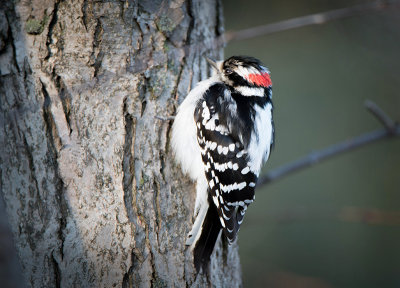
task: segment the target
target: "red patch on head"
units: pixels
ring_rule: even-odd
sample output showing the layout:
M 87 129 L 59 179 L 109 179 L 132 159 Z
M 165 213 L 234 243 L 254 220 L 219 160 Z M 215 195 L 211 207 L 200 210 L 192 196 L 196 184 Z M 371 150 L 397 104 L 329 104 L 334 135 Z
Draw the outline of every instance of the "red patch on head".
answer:
M 272 85 L 271 78 L 270 80 L 270 75 L 267 73 L 263 73 L 261 74 L 250 74 L 246 77 L 249 81 L 258 86 L 268 87 Z

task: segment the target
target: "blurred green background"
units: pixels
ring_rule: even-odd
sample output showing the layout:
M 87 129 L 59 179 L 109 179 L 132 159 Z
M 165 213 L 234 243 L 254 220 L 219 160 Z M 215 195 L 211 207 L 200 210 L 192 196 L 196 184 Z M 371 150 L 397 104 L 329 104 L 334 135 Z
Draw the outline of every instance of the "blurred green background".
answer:
M 379 142 L 337 157 L 258 189 L 255 203 L 248 210 L 239 235 L 239 241 L 244 287 L 400 287 L 400 139 Z M 241 54 L 259 58 L 270 68 L 273 82 L 274 115 L 276 126 L 276 145 L 264 173 L 312 151 L 382 127 L 377 121 L 362 105 L 366 99 L 373 100 L 395 120 L 400 120 L 400 9 L 388 9 L 339 20 L 316 26 L 310 26 L 228 44 L 225 50 L 225 57 Z M 363 1 L 285 1 L 223 0 L 226 30 L 236 30 L 274 22 L 286 19 L 367 2 Z

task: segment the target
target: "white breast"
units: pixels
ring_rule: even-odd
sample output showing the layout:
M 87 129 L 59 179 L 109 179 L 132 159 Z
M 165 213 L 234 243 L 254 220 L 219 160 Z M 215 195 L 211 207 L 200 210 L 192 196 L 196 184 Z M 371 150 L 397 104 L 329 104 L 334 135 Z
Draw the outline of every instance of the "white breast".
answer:
M 272 106 L 269 102 L 264 109 L 257 105 L 255 108 L 256 116 L 254 120 L 255 130 L 252 134 L 250 142 L 248 149 L 248 153 L 250 160 L 249 165 L 251 171 L 258 175 L 261 169 L 262 164 L 267 161 L 270 153 L 270 148 L 272 141 L 273 134 L 272 119 Z
M 194 119 L 194 111 L 198 101 L 201 99 L 208 88 L 219 80 L 217 75 L 206 80 L 199 82 L 194 89 L 192 89 L 185 99 L 180 105 L 172 127 L 171 145 L 174 152 L 176 161 L 181 165 L 183 172 L 188 174 L 194 181 L 205 177 L 204 174 L 203 161 L 202 163 L 200 148 L 197 141 L 197 131 Z

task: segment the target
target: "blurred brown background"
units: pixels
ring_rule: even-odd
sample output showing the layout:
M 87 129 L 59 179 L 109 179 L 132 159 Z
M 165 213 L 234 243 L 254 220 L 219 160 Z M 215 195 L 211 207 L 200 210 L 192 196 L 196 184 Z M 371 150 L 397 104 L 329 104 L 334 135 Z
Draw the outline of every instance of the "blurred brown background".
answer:
M 258 189 L 255 203 L 248 210 L 239 235 L 239 240 L 244 287 L 400 287 L 400 139 L 376 143 L 325 162 Z M 400 9 L 389 9 L 330 22 L 322 25 L 305 27 L 229 44 L 225 50 L 225 57 L 240 54 L 250 55 L 261 59 L 272 71 L 276 130 L 276 145 L 264 173 L 312 151 L 381 127 L 377 121 L 363 106 L 364 100 L 372 99 L 395 120 L 400 120 Z M 288 1 L 224 0 L 225 30 L 236 30 L 319 12 L 372 1 Z

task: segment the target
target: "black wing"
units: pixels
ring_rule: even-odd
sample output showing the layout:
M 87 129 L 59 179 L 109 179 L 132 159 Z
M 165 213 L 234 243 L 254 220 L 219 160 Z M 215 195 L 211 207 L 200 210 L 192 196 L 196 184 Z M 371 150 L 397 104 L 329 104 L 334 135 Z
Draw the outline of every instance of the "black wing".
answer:
M 196 122 L 198 143 L 201 149 L 203 162 L 205 166 L 205 172 L 209 187 L 209 191 L 212 201 L 211 205 L 216 205 L 218 214 L 224 233 L 230 242 L 234 241 L 248 205 L 254 200 L 254 193 L 257 177 L 250 169 L 248 165 L 248 156 L 243 144 L 238 137 L 229 131 L 227 126 L 220 123 L 220 119 L 225 116 L 220 114 L 223 99 L 226 86 L 222 84 L 215 84 L 205 93 L 205 97 L 198 102 L 194 116 Z

